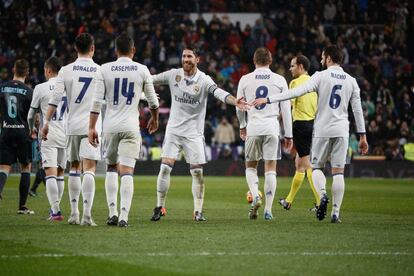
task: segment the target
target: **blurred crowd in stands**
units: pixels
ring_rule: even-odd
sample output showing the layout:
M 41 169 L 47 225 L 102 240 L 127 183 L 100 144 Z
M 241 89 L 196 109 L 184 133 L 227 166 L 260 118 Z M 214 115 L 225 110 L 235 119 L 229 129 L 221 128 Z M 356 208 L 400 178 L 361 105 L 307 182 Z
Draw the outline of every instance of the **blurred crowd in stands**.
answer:
M 11 68 L 15 58 L 26 58 L 30 61 L 31 73 L 28 82 L 33 86 L 44 81 L 43 72 L 43 63 L 49 56 L 57 55 L 66 65 L 77 57 L 72 45 L 76 35 L 84 31 L 94 34 L 96 44 L 95 61 L 101 64 L 115 59 L 114 38 L 120 33 L 125 31 L 134 37 L 137 51 L 135 60 L 148 66 L 154 74 L 180 65 L 181 51 L 187 43 L 199 45 L 202 57 L 199 68 L 208 74 L 224 89 L 235 95 L 239 78 L 253 69 L 252 58 L 254 50 L 261 46 L 268 47 L 274 56 L 273 70 L 291 80 L 288 70 L 291 58 L 298 53 L 306 55 L 312 63 L 310 74 L 322 69 L 319 62 L 323 46 L 332 43 L 339 45 L 344 53 L 344 69 L 357 78 L 361 91 L 362 104 L 365 112 L 367 132 L 371 155 L 384 155 L 391 160 L 403 160 L 403 145 L 414 140 L 414 85 L 413 62 L 414 58 L 413 3 L 408 1 L 386 0 L 331 0 L 327 1 L 315 0 L 304 1 L 294 0 L 225 1 L 221 0 L 152 1 L 58 0 L 2 0 L 0 10 L 0 83 L 11 78 Z M 241 154 L 241 141 L 238 134 L 238 122 L 233 108 L 225 105 L 211 97 L 208 104 L 205 126 L 206 144 L 212 147 L 213 158 L 238 158 Z M 148 148 L 161 146 L 171 100 L 167 87 L 156 87 L 161 99 L 161 129 L 152 138 L 143 129 L 144 143 Z M 255 12 L 263 15 L 254 24 L 242 27 L 238 22 L 231 22 L 228 16 L 216 16 L 208 23 L 201 15 L 207 12 Z M 357 137 L 351 122 L 350 149 L 357 155 Z M 142 108 L 141 124 L 145 127 L 148 117 L 147 109 Z M 200 14 L 195 21 L 190 20 L 189 12 Z

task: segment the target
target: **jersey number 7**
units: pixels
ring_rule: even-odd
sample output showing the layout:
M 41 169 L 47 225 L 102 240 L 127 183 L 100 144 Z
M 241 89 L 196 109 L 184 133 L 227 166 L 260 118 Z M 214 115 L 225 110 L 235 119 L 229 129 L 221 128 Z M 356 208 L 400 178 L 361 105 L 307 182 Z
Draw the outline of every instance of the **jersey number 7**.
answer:
M 52 120 L 55 121 L 58 119 L 58 121 L 62 121 L 63 119 L 63 117 L 67 108 L 67 97 L 65 96 L 63 97 L 62 98 L 62 104 L 60 108 L 60 111 L 56 110 L 52 117 Z M 59 113 L 59 117 L 57 118 L 57 113 Z
M 79 82 L 83 82 L 84 84 L 81 90 L 79 95 L 78 96 L 74 102 L 80 104 L 87 91 L 92 81 L 92 78 L 90 77 L 79 77 Z

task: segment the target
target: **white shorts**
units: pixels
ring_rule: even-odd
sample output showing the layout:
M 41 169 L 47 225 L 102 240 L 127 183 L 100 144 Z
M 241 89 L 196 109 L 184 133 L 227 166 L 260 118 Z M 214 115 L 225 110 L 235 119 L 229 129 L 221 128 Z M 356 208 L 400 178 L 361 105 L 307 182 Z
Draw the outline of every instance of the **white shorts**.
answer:
M 204 136 L 192 137 L 191 138 L 172 134 L 169 134 L 165 136 L 162 148 L 162 158 L 169 158 L 177 160 L 181 159 L 180 158 L 180 151 L 183 150 L 185 158 L 187 163 L 196 165 L 208 163 L 206 161 L 205 145 Z
M 333 168 L 343 168 L 345 167 L 348 148 L 348 137 L 337 137 L 333 138 L 327 137 L 313 137 L 312 141 L 311 152 L 311 158 L 312 168 L 316 169 L 320 169 L 324 168 L 327 161 L 330 160 L 331 166 Z
M 47 168 L 51 167 L 54 168 L 61 167 L 59 168 L 65 169 L 67 160 L 66 153 L 66 149 L 64 148 L 60 148 L 48 146 L 44 146 L 42 145 L 41 147 L 42 165 L 43 168 Z
M 248 136 L 245 143 L 245 161 L 258 161 L 262 159 L 265 160 L 281 160 L 281 149 L 280 140 L 278 136 L 268 135 L 261 136 Z
M 104 133 L 103 136 L 102 143 L 103 155 L 106 160 L 107 164 L 111 165 L 119 163 L 119 156 L 126 157 L 133 159 L 138 159 L 140 154 L 142 142 L 141 136 L 139 132 L 133 132 L 129 132 L 113 133 Z
M 96 148 L 90 144 L 87 135 L 69 135 L 67 141 L 67 145 L 68 161 L 71 162 L 76 161 L 80 161 L 83 159 L 95 160 L 98 161 L 102 159 L 101 154 L 101 149 L 99 144 Z

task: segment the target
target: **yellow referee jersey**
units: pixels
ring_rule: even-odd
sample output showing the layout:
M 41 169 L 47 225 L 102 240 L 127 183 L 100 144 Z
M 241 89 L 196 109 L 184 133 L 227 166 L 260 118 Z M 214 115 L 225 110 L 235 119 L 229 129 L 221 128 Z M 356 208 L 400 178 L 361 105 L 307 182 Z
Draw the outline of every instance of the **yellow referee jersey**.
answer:
M 292 108 L 292 113 L 293 121 L 307 121 L 314 120 L 316 112 L 317 106 L 317 92 L 311 92 L 302 96 L 295 98 L 291 100 Z M 310 76 L 307 74 L 303 74 L 297 78 L 292 80 L 289 85 L 289 89 L 292 89 L 296 87 L 300 86 L 310 79 Z

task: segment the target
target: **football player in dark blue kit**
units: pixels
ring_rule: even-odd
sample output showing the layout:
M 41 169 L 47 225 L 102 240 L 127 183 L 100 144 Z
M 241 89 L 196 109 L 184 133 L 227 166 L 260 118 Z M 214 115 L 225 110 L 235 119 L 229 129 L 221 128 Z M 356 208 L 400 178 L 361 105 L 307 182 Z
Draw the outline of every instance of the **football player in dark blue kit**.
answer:
M 29 111 L 33 92 L 31 88 L 27 86 L 24 82 L 29 73 L 29 64 L 25 59 L 20 59 L 15 62 L 13 69 L 14 76 L 13 80 L 0 84 L 0 121 L 1 125 L 0 144 L 0 198 L 2 198 L 2 192 L 12 165 L 14 163 L 19 162 L 21 167 L 21 175 L 19 189 L 20 196 L 19 203 L 18 214 L 35 214 L 26 205 L 30 184 L 30 176 L 32 153 L 31 143 L 32 143 L 27 120 L 28 111 Z

